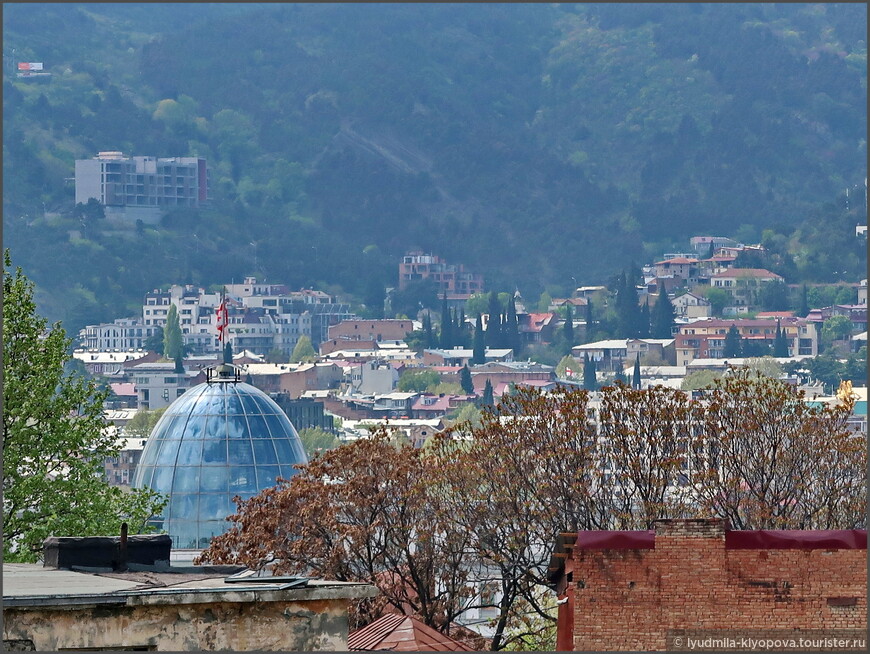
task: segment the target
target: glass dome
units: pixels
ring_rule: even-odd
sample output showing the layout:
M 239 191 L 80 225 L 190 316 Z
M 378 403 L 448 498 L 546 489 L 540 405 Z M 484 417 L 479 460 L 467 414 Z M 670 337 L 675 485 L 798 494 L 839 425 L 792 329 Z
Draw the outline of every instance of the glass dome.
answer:
M 169 497 L 168 505 L 154 523 L 171 536 L 175 548 L 198 549 L 207 547 L 211 537 L 225 532 L 232 525 L 224 519 L 237 510 L 232 498 L 237 495 L 246 499 L 275 484 L 278 476 L 288 478 L 295 473 L 294 465 L 308 461 L 296 430 L 279 405 L 257 388 L 246 383 L 221 381 L 204 383 L 192 388 L 170 405 L 153 429 L 147 441 L 133 479 L 133 488 L 149 487 Z

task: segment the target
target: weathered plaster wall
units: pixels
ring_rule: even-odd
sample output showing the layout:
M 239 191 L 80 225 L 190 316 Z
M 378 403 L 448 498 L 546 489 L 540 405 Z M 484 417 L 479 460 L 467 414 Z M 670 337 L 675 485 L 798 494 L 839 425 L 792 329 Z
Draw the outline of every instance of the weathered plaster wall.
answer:
M 158 651 L 232 650 L 237 651 L 343 651 L 347 649 L 348 621 L 348 599 L 309 601 L 173 604 L 142 606 L 93 605 L 85 607 L 30 609 L 4 608 L 4 641 L 32 641 L 37 651 L 49 651 L 64 648 L 108 648 L 147 646 Z

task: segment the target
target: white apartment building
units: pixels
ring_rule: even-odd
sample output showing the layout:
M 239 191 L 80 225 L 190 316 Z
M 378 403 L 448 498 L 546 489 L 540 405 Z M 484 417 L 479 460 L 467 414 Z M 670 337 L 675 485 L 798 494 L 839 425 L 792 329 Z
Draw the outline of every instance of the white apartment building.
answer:
M 105 206 L 107 216 L 123 217 L 127 219 L 141 219 L 145 222 L 156 222 L 166 210 L 176 207 L 200 207 L 209 200 L 209 175 L 206 159 L 195 157 L 158 158 L 150 156 L 125 156 L 121 151 L 106 151 L 89 160 L 75 160 L 75 203 L 87 203 L 92 197 Z

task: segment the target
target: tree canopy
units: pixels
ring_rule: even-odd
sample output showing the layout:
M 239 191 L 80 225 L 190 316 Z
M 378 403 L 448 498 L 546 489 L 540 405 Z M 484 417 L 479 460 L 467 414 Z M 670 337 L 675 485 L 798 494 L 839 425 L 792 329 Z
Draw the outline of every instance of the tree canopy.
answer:
M 120 533 L 121 523 L 128 522 L 130 533 L 143 533 L 148 529 L 146 520 L 161 510 L 164 502 L 149 490 L 124 491 L 107 483 L 102 470 L 104 458 L 118 455 L 117 436 L 103 421 L 103 402 L 108 393 L 98 391 L 94 383 L 76 374 L 68 375 L 63 371 L 71 342 L 59 322 L 49 327 L 46 320 L 37 314 L 33 298 L 34 286 L 19 267 L 13 270 L 8 250 L 4 253 L 3 352 L 3 513 L 4 561 L 34 561 L 40 557 L 44 539 L 50 536 L 80 536 L 113 535 Z

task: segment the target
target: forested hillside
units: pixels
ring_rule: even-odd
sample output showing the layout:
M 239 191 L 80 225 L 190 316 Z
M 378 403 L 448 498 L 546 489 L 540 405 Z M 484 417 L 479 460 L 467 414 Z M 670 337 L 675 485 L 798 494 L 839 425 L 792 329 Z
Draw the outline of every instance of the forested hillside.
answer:
M 573 281 L 595 283 L 633 263 L 686 247 L 691 234 L 714 233 L 768 244 L 781 256 L 793 282 L 865 277 L 866 252 L 854 236 L 854 225 L 866 222 L 866 6 L 862 4 L 238 4 L 4 4 L 4 239 L 16 262 L 36 281 L 42 311 L 72 328 L 133 313 L 145 290 L 169 283 L 213 284 L 250 274 L 295 286 L 316 285 L 362 299 L 373 285 L 393 286 L 397 260 L 409 247 L 420 247 L 484 273 L 491 287 L 536 297 L 544 288 L 566 291 Z M 118 231 L 74 213 L 73 162 L 102 150 L 158 156 L 205 156 L 211 166 L 213 203 L 205 210 L 169 214 L 160 226 Z M 18 79 L 12 69 L 12 48 L 16 61 L 44 61 L 51 78 Z

